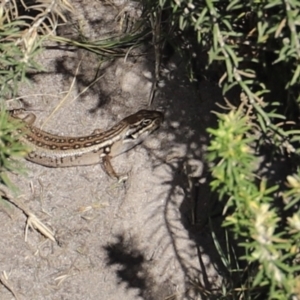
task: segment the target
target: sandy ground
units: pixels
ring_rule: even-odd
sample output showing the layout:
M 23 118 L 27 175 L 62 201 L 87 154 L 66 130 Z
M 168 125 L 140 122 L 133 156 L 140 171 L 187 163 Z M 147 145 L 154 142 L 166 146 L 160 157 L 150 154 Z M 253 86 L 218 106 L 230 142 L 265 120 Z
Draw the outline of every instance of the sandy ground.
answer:
M 216 86 L 207 82 L 192 85 L 184 77 L 184 66 L 177 57 L 171 57 L 166 67 L 168 72 L 151 108 L 165 112 L 165 121 L 162 127 L 143 143 L 127 153 L 113 159 L 112 163 L 119 174 L 128 173 L 127 182 L 119 183 L 107 176 L 100 165 L 65 168 L 48 168 L 25 161 L 27 176 L 12 176 L 13 182 L 18 186 L 20 199 L 35 214 L 54 231 L 57 242 L 53 242 L 34 230 L 28 231 L 28 242 L 24 241 L 26 217 L 17 207 L 9 209 L 10 213 L 0 211 L 1 240 L 0 271 L 6 271 L 9 283 L 20 299 L 193 299 L 202 299 L 197 292 L 202 288 L 212 291 L 220 285 L 221 280 L 216 269 L 215 252 L 206 223 L 211 197 L 206 178 L 207 174 L 203 156 L 208 143 L 206 128 L 214 124 L 213 116 L 210 112 L 221 98 L 220 92 Z M 126 116 L 143 108 L 150 109 L 147 105 L 153 76 L 154 64 L 153 54 L 136 58 L 116 59 L 99 67 L 99 57 L 83 50 L 76 51 L 64 50 L 49 45 L 38 59 L 46 71 L 31 75 L 31 87 L 23 86 L 20 92 L 28 111 L 33 111 L 37 117 L 36 125 L 54 134 L 79 136 L 91 133 L 97 128 L 105 130 Z M 84 33 L 94 40 L 120 31 L 120 21 L 116 18 L 122 11 L 134 17 L 139 15 L 139 10 L 135 5 L 126 2 L 123 6 L 104 5 L 101 1 L 73 1 L 76 12 L 61 33 L 72 32 L 74 22 L 81 22 Z M 0 284 L 0 300 L 15 299 L 8 289 Z M 95 78 L 97 71 L 102 77 L 83 94 L 77 97 Z M 74 86 L 72 83 L 78 68 L 78 72 Z

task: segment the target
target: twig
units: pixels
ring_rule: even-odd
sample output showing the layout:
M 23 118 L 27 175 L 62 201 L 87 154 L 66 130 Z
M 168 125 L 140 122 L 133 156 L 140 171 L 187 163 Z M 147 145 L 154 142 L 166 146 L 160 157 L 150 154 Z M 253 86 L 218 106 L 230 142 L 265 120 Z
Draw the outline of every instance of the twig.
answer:
M 12 286 L 8 281 L 8 277 L 5 271 L 3 271 L 0 277 L 0 282 L 12 293 L 15 298 L 15 299 L 20 300 L 19 296 L 18 295 L 14 290 Z
M 27 235 L 28 227 L 35 228 L 45 236 L 54 242 L 56 241 L 54 235 L 53 231 L 52 231 L 45 225 L 32 213 L 31 213 L 29 209 L 25 207 L 25 205 L 18 200 L 14 198 L 11 194 L 10 190 L 5 186 L 1 184 L 0 192 L 0 196 L 4 196 L 6 200 L 13 204 L 14 205 L 18 208 L 23 211 L 24 214 L 28 217 L 25 232 L 25 240 L 27 243 Z

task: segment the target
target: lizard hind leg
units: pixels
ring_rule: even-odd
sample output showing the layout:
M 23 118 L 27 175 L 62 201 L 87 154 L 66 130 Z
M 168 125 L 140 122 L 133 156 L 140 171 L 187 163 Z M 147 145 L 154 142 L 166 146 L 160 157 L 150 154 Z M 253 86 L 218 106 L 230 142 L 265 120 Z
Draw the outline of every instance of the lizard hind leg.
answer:
M 117 179 L 119 183 L 124 182 L 128 179 L 128 177 L 125 173 L 125 175 L 118 175 L 115 171 L 111 163 L 111 157 L 108 155 L 107 155 L 102 158 L 103 168 L 106 173 L 107 174 L 111 177 Z

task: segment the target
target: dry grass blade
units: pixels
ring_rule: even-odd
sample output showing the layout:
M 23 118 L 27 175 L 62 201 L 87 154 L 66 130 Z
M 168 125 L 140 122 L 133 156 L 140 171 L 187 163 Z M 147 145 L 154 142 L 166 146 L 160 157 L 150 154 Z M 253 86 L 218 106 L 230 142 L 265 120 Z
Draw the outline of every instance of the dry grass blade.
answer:
M 57 283 L 58 288 L 60 285 L 61 287 L 61 285 L 65 280 L 71 276 L 73 276 L 69 274 L 65 274 L 60 276 L 59 276 L 54 279 Z
M 26 20 L 31 24 L 27 24 L 28 28 L 28 33 L 31 37 L 33 31 L 35 31 L 44 34 L 52 34 L 55 30 L 58 24 L 59 19 L 66 21 L 64 14 L 65 11 L 73 12 L 74 10 L 71 4 L 68 0 L 43 0 L 35 1 L 29 4 L 25 1 L 21 0 L 20 3 L 25 13 L 20 14 L 20 5 L 18 6 L 16 1 L 4 1 L 1 3 L 1 7 L 9 18 L 9 20 Z M 31 10 L 31 17 L 26 13 Z M 21 38 L 18 42 L 21 42 Z
M 46 237 L 55 242 L 55 239 L 53 231 L 52 231 L 37 218 L 34 214 L 30 213 L 27 215 L 28 217 L 25 232 L 25 242 L 27 242 L 27 237 L 28 227 L 30 227 L 39 231 Z
M 8 278 L 8 277 L 5 271 L 3 271 L 0 277 L 0 282 L 12 293 L 15 298 L 15 299 L 20 300 L 20 298 L 16 292 L 14 290 L 11 284 L 9 283 Z
M 78 95 L 79 96 L 77 96 L 71 101 L 73 102 L 77 99 L 83 94 L 92 86 L 101 79 L 104 75 L 105 74 L 99 76 L 99 77 L 92 81 L 92 83 L 90 84 L 81 91 Z
M 25 234 L 25 241 L 27 241 L 27 235 L 28 227 L 35 228 L 45 236 L 54 242 L 56 241 L 54 235 L 54 233 L 45 225 L 32 213 L 31 213 L 29 209 L 25 207 L 25 205 L 18 200 L 14 198 L 9 190 L 6 186 L 1 185 L 0 194 L 0 196 L 4 196 L 8 201 L 23 211 L 24 214 L 28 217 Z
M 73 79 L 70 87 L 66 95 L 59 103 L 51 113 L 46 119 L 41 126 L 41 130 L 44 126 L 50 119 L 63 105 L 67 99 L 70 94 L 71 91 L 75 84 L 76 80 L 76 76 L 77 76 L 79 71 L 79 67 L 81 63 L 81 60 L 76 70 L 75 75 Z M 84 93 L 92 86 L 104 76 L 104 75 L 105 74 L 101 75 L 97 78 L 90 84 L 81 91 L 71 102 L 71 103 L 75 101 L 77 99 Z
M 59 110 L 66 101 L 68 98 L 71 92 L 73 87 L 74 87 L 76 81 L 76 77 L 78 74 L 80 65 L 82 61 L 82 59 L 79 63 L 75 73 L 75 75 L 73 79 L 70 87 L 66 95 L 65 96 L 59 103 L 51 113 L 46 119 L 43 123 L 40 128 L 43 129 L 44 126 L 50 119 L 55 113 L 58 109 Z
M 112 58 L 128 56 L 128 49 L 132 49 L 140 46 L 150 33 L 147 29 L 142 29 L 138 28 L 131 32 L 124 34 L 107 38 L 100 40 L 96 40 L 92 41 L 85 37 L 81 35 L 81 40 L 77 40 L 69 39 L 65 37 L 57 36 L 49 36 L 50 40 L 66 45 L 69 45 L 89 51 L 98 55 L 104 58 L 112 59 Z M 131 55 L 134 56 L 134 54 Z

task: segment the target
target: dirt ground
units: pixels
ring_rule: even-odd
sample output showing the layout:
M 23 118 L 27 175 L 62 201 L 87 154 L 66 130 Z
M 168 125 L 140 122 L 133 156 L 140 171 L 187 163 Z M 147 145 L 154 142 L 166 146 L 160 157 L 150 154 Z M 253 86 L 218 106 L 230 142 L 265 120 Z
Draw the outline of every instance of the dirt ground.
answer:
M 206 224 L 210 198 L 203 155 L 208 144 L 207 127 L 214 125 L 214 118 L 210 112 L 222 97 L 216 85 L 206 82 L 191 84 L 184 76 L 184 64 L 174 55 L 163 68 L 168 72 L 151 108 L 165 112 L 165 121 L 163 126 L 143 143 L 127 153 L 113 159 L 112 163 L 119 174 L 128 174 L 128 180 L 120 184 L 103 173 L 101 165 L 64 168 L 48 168 L 25 161 L 27 176 L 10 176 L 19 189 L 19 199 L 55 233 L 56 242 L 51 241 L 38 232 L 30 229 L 25 243 L 26 216 L 16 208 L 11 208 L 9 213 L 0 210 L 1 242 L 0 271 L 7 273 L 7 280 L 19 299 L 124 299 L 202 299 L 197 292 L 204 288 L 211 292 L 220 286 L 221 280 L 215 258 L 215 250 Z M 31 86 L 22 86 L 20 93 L 27 110 L 34 112 L 37 117 L 36 125 L 54 134 L 79 136 L 91 133 L 97 128 L 105 130 L 126 116 L 144 108 L 149 109 L 148 104 L 154 69 L 154 55 L 150 53 L 146 56 L 120 58 L 102 65 L 99 72 L 99 57 L 85 50 L 61 49 L 51 43 L 38 58 L 46 71 L 31 74 Z M 71 1 L 75 8 L 75 14 L 67 25 L 60 29 L 61 34 L 74 35 L 74 22 L 80 23 L 85 34 L 92 39 L 99 39 L 120 31 L 120 16 L 127 15 L 133 18 L 140 16 L 140 9 L 135 2 L 122 2 L 106 5 L 101 1 Z M 16 299 L 5 286 L 0 284 L 0 300 Z M 84 93 L 79 94 L 94 81 L 97 71 L 101 78 Z M 71 84 L 76 74 L 76 82 Z

